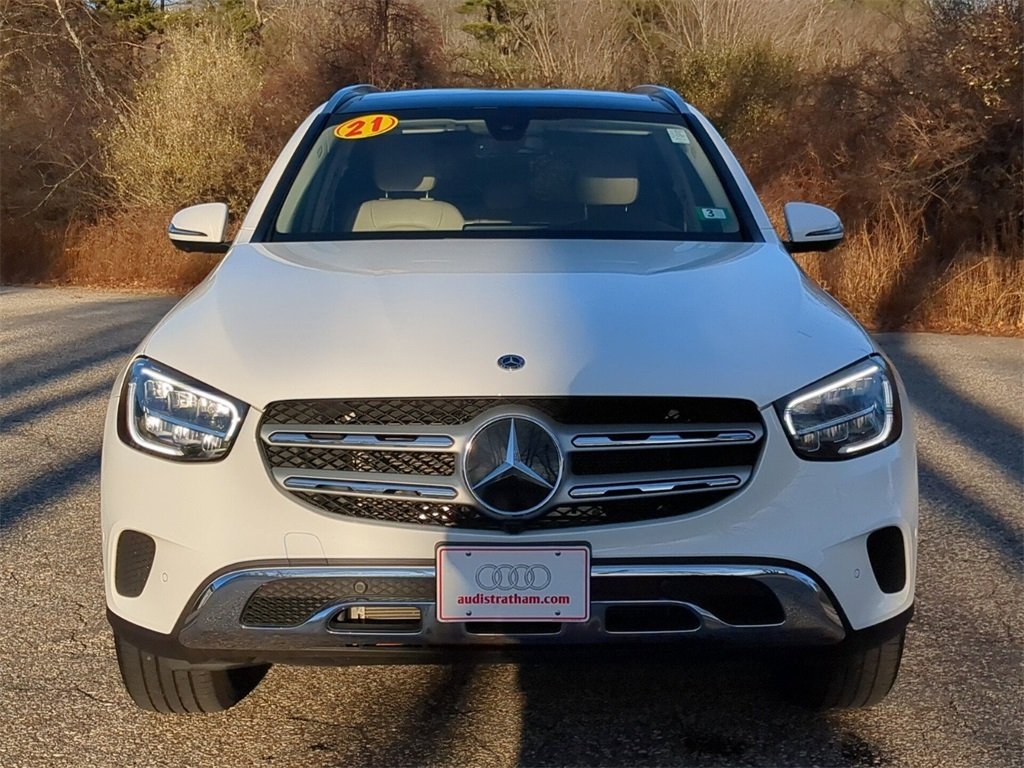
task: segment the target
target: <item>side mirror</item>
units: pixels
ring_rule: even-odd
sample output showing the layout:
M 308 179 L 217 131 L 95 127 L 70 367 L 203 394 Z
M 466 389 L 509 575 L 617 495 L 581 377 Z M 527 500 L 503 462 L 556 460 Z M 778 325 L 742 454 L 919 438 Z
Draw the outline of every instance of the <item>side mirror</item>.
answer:
M 783 244 L 789 253 L 812 252 L 822 252 L 830 250 L 838 245 L 844 237 L 844 228 L 838 215 L 829 208 L 813 204 L 800 202 L 789 202 L 784 207 L 784 214 L 790 239 Z
M 189 207 L 179 211 L 173 216 L 168 229 L 168 235 L 173 245 L 180 250 L 188 252 L 217 253 L 226 253 L 232 244 L 223 241 L 228 221 L 228 206 L 223 203 L 207 203 Z

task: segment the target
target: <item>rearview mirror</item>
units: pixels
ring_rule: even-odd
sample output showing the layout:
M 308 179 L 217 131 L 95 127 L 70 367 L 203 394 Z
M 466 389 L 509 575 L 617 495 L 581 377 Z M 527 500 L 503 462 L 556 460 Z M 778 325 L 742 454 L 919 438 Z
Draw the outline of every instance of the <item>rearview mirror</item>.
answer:
M 828 207 L 802 202 L 789 202 L 783 208 L 788 231 L 789 239 L 784 245 L 789 253 L 810 252 L 822 252 L 830 250 L 838 245 L 844 237 L 844 228 L 838 215 Z
M 224 242 L 228 219 L 228 206 L 223 203 L 207 203 L 189 207 L 179 211 L 173 216 L 168 229 L 168 234 L 173 245 L 180 250 L 188 252 L 217 253 L 225 253 L 230 247 L 230 242 Z

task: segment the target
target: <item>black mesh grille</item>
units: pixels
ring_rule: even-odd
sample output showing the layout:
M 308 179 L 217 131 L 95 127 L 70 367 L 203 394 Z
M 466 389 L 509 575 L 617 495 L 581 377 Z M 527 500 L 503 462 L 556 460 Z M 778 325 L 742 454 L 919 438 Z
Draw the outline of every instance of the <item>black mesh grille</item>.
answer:
M 667 600 L 692 603 L 708 610 L 724 622 L 735 625 L 767 625 L 780 623 L 785 620 L 785 614 L 774 592 L 766 585 L 748 577 L 702 575 L 698 576 L 633 576 L 626 578 L 600 578 L 592 580 L 591 599 L 596 601 Z
M 749 401 L 721 398 L 622 397 L 567 397 L 563 398 L 495 398 L 312 400 L 274 402 L 266 408 L 264 422 L 279 424 L 402 425 L 456 425 L 465 423 L 493 408 L 514 405 L 525 406 L 541 412 L 558 422 L 568 424 L 662 424 L 759 422 L 760 417 L 755 405 Z
M 348 516 L 380 521 L 452 527 L 465 527 L 498 529 L 502 527 L 498 522 L 476 511 L 473 507 L 462 505 L 434 504 L 390 499 L 345 497 L 326 494 L 302 492 L 296 493 L 297 497 L 325 511 Z
M 455 456 L 449 453 L 338 450 L 306 446 L 301 447 L 270 445 L 265 445 L 264 449 L 271 467 L 299 468 L 367 472 L 414 474 L 434 476 L 449 476 L 455 473 Z
M 335 603 L 350 602 L 433 602 L 435 598 L 435 580 L 431 578 L 416 579 L 412 578 L 391 579 L 383 578 L 303 578 L 272 581 L 262 586 L 251 596 L 242 612 L 241 621 L 244 625 L 256 627 L 283 627 L 301 624 L 317 612 Z
M 126 530 L 119 535 L 115 557 L 115 588 L 118 593 L 126 597 L 138 597 L 143 591 L 152 567 L 156 546 L 155 541 L 149 536 L 136 531 Z
M 352 517 L 388 522 L 461 528 L 515 531 L 527 529 L 551 529 L 625 523 L 682 515 L 707 507 L 727 497 L 732 491 L 723 491 L 670 497 L 659 500 L 632 500 L 557 507 L 540 517 L 518 522 L 497 520 L 469 506 L 432 504 L 388 499 L 354 498 L 314 493 L 300 493 L 298 497 L 322 510 Z
M 323 609 L 346 603 L 434 603 L 436 594 L 435 578 L 337 578 L 303 578 L 275 580 L 262 585 L 247 601 L 240 618 L 242 624 L 252 627 L 289 627 L 301 624 Z M 648 577 L 599 577 L 591 580 L 591 599 L 597 601 L 673 600 L 698 605 L 730 624 L 742 626 L 778 624 L 785 619 L 781 605 L 771 589 L 755 580 L 743 577 L 696 576 Z
M 742 445 L 647 449 L 641 454 L 636 450 L 611 450 L 571 453 L 570 458 L 572 472 L 577 475 L 629 473 L 638 471 L 651 472 L 750 466 L 756 462 L 761 448 L 760 443 Z

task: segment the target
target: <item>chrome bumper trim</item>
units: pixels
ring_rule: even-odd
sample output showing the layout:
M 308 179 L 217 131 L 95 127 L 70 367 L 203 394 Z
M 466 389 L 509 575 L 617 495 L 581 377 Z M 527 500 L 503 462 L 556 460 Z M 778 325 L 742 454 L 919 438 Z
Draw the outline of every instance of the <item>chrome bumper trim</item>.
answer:
M 345 630 L 331 626 L 331 620 L 341 611 L 354 605 L 374 603 L 357 599 L 340 599 L 293 627 L 247 627 L 239 620 L 251 596 L 265 583 L 282 580 L 321 579 L 434 579 L 434 566 L 322 566 L 251 568 L 230 572 L 216 578 L 206 587 L 178 633 L 179 643 L 192 649 L 236 651 L 287 651 L 321 653 L 365 647 L 417 648 L 436 646 L 502 646 L 666 642 L 689 636 L 718 640 L 783 645 L 812 645 L 836 643 L 846 635 L 838 610 L 816 579 L 794 568 L 772 565 L 658 564 L 596 565 L 591 566 L 591 578 L 707 576 L 754 579 L 769 588 L 779 601 L 785 618 L 779 624 L 735 625 L 727 623 L 699 604 L 665 600 L 688 608 L 699 617 L 699 626 L 693 629 L 651 632 L 609 632 L 605 627 L 604 614 L 610 606 L 650 601 L 630 600 L 591 603 L 591 617 L 586 623 L 564 623 L 558 633 L 531 635 L 485 635 L 468 632 L 465 624 L 437 622 L 434 603 L 415 598 L 388 600 L 388 605 L 418 607 L 423 615 L 419 631 L 375 631 L 371 629 Z

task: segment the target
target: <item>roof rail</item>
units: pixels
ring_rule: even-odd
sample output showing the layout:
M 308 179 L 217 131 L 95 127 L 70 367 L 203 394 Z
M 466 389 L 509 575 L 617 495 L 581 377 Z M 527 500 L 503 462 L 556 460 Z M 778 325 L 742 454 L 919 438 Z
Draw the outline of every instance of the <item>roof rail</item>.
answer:
M 685 100 L 677 93 L 672 89 L 666 86 L 654 84 L 641 84 L 630 89 L 630 93 L 646 95 L 667 105 L 682 114 L 688 113 L 688 106 Z
M 341 88 L 337 91 L 326 104 L 324 112 L 327 114 L 332 114 L 336 112 L 346 103 L 354 98 L 370 93 L 380 92 L 380 89 L 375 86 L 368 84 L 356 84 Z

